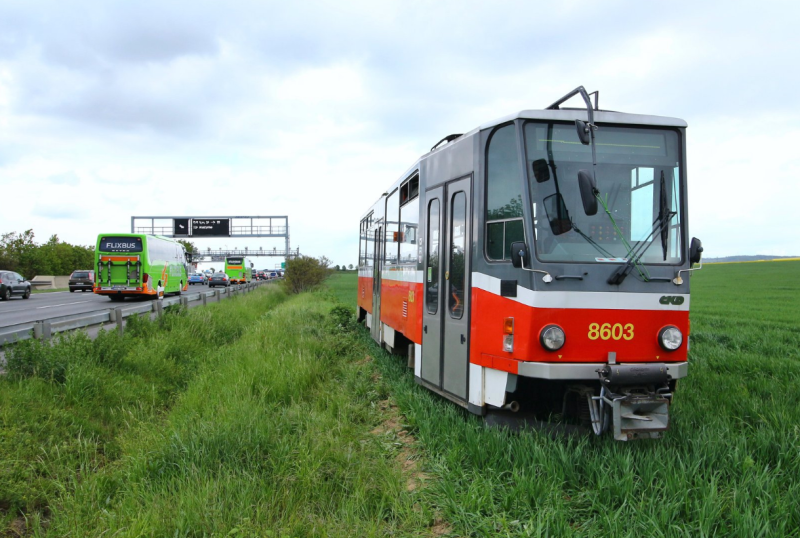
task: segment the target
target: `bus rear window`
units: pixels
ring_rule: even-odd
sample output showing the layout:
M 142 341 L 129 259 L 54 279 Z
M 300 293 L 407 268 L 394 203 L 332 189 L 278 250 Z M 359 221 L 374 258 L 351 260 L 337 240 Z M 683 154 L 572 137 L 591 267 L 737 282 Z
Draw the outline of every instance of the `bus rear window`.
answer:
M 243 263 L 243 258 L 227 258 L 227 264 L 230 266 L 241 266 Z
M 143 243 L 141 237 L 101 237 L 99 250 L 100 252 L 127 253 L 137 253 L 143 251 Z

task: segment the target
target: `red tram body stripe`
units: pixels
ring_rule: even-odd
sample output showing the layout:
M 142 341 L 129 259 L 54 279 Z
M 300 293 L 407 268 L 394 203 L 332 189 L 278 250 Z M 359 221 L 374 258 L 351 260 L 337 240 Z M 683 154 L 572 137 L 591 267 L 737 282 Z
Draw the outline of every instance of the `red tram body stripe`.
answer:
M 366 277 L 358 276 L 358 293 L 357 302 L 359 307 L 372 315 L 373 297 L 373 277 Z
M 418 344 L 422 343 L 422 300 L 423 286 L 419 283 L 384 278 L 381 283 L 381 304 L 380 321 L 402 334 L 410 340 Z M 373 300 L 373 277 L 358 277 L 358 306 L 362 308 L 369 313 L 374 315 L 372 306 Z
M 686 336 L 689 332 L 689 311 L 537 308 L 473 287 L 470 350 L 470 362 L 515 373 L 517 361 L 528 361 L 562 363 L 608 362 L 608 352 L 615 352 L 617 362 L 679 362 L 687 360 L 686 341 L 677 351 L 667 352 L 658 345 L 658 333 L 665 325 L 675 325 Z M 539 342 L 539 333 L 548 324 L 556 324 L 564 330 L 566 337 L 565 345 L 556 352 L 546 351 Z M 514 350 L 510 353 L 503 351 L 503 324 L 506 317 L 514 317 Z M 590 326 L 594 323 L 632 327 L 626 331 L 609 329 L 609 338 L 604 339 L 599 336 L 590 340 Z

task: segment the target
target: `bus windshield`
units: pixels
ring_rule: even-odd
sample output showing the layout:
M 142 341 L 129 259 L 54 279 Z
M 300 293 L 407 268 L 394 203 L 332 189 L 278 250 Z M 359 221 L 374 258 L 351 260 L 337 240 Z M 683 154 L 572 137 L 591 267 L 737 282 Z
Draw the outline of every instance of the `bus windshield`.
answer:
M 601 126 L 595 133 L 597 161 L 596 175 L 597 187 L 602 200 L 595 215 L 587 216 L 584 211 L 577 178 L 579 170 L 592 171 L 591 146 L 580 144 L 574 123 L 528 122 L 524 130 L 537 259 L 548 262 L 620 263 L 631 257 L 631 249 L 642 249 L 641 262 L 648 264 L 679 264 L 681 260 L 681 157 L 678 131 L 670 129 Z

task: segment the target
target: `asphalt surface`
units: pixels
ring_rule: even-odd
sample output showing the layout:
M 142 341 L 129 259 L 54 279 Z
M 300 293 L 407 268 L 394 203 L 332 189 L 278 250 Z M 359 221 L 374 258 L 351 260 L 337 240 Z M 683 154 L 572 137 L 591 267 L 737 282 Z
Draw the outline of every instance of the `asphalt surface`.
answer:
M 84 313 L 118 307 L 143 301 L 150 301 L 150 298 L 127 298 L 122 302 L 113 302 L 107 297 L 88 292 L 77 291 L 73 293 L 65 292 L 35 293 L 26 300 L 19 297 L 13 297 L 8 301 L 0 301 L 0 327 L 4 327 L 17 324 L 42 320 L 57 317 Z M 209 290 L 207 285 L 194 284 L 189 286 L 185 293 L 195 293 Z

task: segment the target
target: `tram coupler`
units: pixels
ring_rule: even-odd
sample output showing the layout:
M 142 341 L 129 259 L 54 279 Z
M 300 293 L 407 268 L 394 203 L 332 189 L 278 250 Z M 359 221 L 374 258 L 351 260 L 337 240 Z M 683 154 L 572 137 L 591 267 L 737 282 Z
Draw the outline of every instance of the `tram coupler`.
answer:
M 667 430 L 669 425 L 669 407 L 672 395 L 669 391 L 669 383 L 670 377 L 664 364 L 610 364 L 598 370 L 601 384 L 601 394 L 592 398 L 596 405 L 590 406 L 604 426 L 609 414 L 614 438 L 621 441 L 648 438 L 660 438 L 663 431 Z

